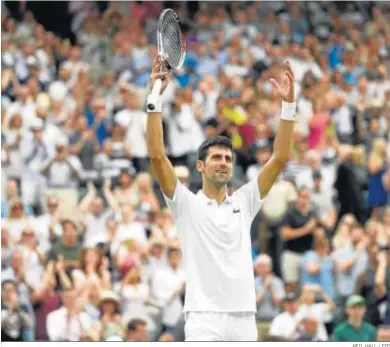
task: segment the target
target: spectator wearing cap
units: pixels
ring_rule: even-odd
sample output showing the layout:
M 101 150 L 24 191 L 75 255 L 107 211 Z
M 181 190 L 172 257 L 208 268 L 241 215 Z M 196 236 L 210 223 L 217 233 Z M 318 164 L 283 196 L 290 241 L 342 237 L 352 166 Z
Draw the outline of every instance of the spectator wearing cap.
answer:
M 77 292 L 73 289 L 69 289 L 67 290 L 63 290 L 61 295 L 62 301 L 62 307 L 52 312 L 48 315 L 46 324 L 48 336 L 50 341 L 80 341 L 80 338 L 91 328 L 92 321 L 89 315 L 81 309 L 80 300 Z
M 256 316 L 259 340 L 263 340 L 267 339 L 268 334 L 271 322 L 280 312 L 279 308 L 282 301 L 286 294 L 285 292 L 283 283 L 279 277 L 275 276 L 272 272 L 272 260 L 267 254 L 261 254 L 256 258 L 254 266 L 255 274 L 255 284 L 256 294 L 257 312 Z
M 83 170 L 82 165 L 78 157 L 69 153 L 68 140 L 64 137 L 56 140 L 55 155 L 51 158 L 50 158 L 42 165 L 41 172 L 46 179 L 48 191 L 49 195 L 56 195 L 60 197 L 63 202 L 63 208 L 66 212 L 70 212 L 77 205 L 78 197 L 77 189 L 79 185 L 79 180 Z
M 284 241 L 284 250 L 282 256 L 282 268 L 283 278 L 286 283 L 286 285 L 290 290 L 295 290 L 299 282 L 301 265 L 303 258 L 303 254 L 311 249 L 313 244 L 314 236 L 318 222 L 317 216 L 311 206 L 311 194 L 309 189 L 304 187 L 299 190 L 296 204 L 288 210 L 280 230 L 282 240 Z
M 288 292 L 283 299 L 283 312 L 277 315 L 272 321 L 271 326 L 269 332 L 270 337 L 274 338 L 278 338 L 284 341 L 292 341 L 297 335 L 298 325 L 300 321 L 300 317 L 298 313 L 299 307 L 299 299 L 297 294 L 293 292 Z
M 80 267 L 80 263 L 82 248 L 81 244 L 78 242 L 78 238 L 79 234 L 77 225 L 74 219 L 71 216 L 62 218 L 61 223 L 63 231 L 61 237 L 57 238 L 52 247 L 48 256 L 49 260 L 57 261 L 61 255 L 63 257 L 65 262 L 64 266 L 68 270 Z
M 98 338 L 97 342 L 98 341 L 106 341 L 110 338 L 117 336 L 123 337 L 125 327 L 121 316 L 119 313 L 119 304 L 120 306 L 119 298 L 113 292 L 109 291 L 103 291 L 100 296 L 99 306 L 100 312 L 100 317 L 99 321 L 93 323 L 90 329 L 89 333 Z
M 126 337 L 126 341 L 131 342 L 146 342 L 148 338 L 147 325 L 146 321 L 139 319 L 135 318 L 131 320 L 130 321 L 127 326 Z
M 313 188 L 311 196 L 314 207 L 315 212 L 318 216 L 319 224 L 323 226 L 329 235 L 333 230 L 337 220 L 337 211 L 332 198 L 332 193 L 325 188 L 322 183 L 322 174 L 320 170 L 316 170 L 312 172 L 313 184 Z
M 333 340 L 336 342 L 372 342 L 376 341 L 376 331 L 375 327 L 370 324 L 363 321 L 364 315 L 366 311 L 366 303 L 365 299 L 361 296 L 357 295 L 351 295 L 346 302 L 345 309 L 348 317 L 347 321 L 342 323 L 335 328 L 333 335 Z

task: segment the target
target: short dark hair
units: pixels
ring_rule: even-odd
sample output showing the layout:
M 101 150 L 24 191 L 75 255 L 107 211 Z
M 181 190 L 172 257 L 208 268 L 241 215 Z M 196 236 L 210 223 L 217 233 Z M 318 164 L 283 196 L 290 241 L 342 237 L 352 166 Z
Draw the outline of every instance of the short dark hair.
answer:
M 224 147 L 229 149 L 233 152 L 233 148 L 230 139 L 224 136 L 218 136 L 207 139 L 203 142 L 198 149 L 198 160 L 204 161 L 206 158 L 208 153 L 208 149 L 211 147 L 215 146 Z
M 136 331 L 139 325 L 140 326 L 146 326 L 146 321 L 142 319 L 138 318 L 133 318 L 135 319 L 131 319 L 127 326 L 127 330 L 128 332 L 132 331 Z

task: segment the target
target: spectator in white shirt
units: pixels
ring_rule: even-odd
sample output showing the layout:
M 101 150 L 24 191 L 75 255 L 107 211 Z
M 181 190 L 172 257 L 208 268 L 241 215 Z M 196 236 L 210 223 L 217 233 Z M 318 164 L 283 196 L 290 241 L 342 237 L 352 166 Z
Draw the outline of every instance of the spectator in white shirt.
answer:
M 81 311 L 79 303 L 78 293 L 73 289 L 71 290 L 67 290 L 62 293 L 62 298 L 63 306 L 59 309 L 50 313 L 47 318 L 47 331 L 50 341 L 80 341 L 80 339 L 90 327 L 92 323 L 90 316 L 85 312 Z
M 55 196 L 53 195 L 48 197 L 47 202 L 47 212 L 35 218 L 31 223 L 36 231 L 36 235 L 38 240 L 40 249 L 45 252 L 49 250 L 51 246 L 51 242 L 54 236 L 62 236 L 62 228 L 60 224 L 60 200 Z
M 49 188 L 66 188 L 77 188 L 78 184 L 78 180 L 80 177 L 82 170 L 81 163 L 77 156 L 69 155 L 68 150 L 68 142 L 66 138 L 59 138 L 56 142 L 56 151 L 55 156 L 45 163 L 41 169 L 42 174 L 47 178 L 47 184 Z
M 310 317 L 314 318 L 317 322 L 317 331 L 316 335 L 320 341 L 328 341 L 328 335 L 326 330 L 325 323 L 331 322 L 334 309 L 335 305 L 331 298 L 327 296 L 323 290 L 320 286 L 307 284 L 303 286 L 301 294 L 301 304 L 299 308 L 299 314 L 303 317 Z M 321 299 L 322 302 L 316 302 L 316 297 Z
M 146 139 L 146 113 L 141 109 L 138 94 L 126 92 L 124 99 L 125 105 L 127 108 L 120 111 L 115 115 L 115 121 L 126 129 L 126 139 L 130 145 L 132 159 L 137 172 L 146 171 L 148 166 Z
M 32 122 L 35 117 L 35 112 L 36 104 L 32 103 L 29 95 L 29 89 L 25 86 L 20 86 L 17 91 L 17 97 L 15 101 L 7 108 L 7 118 L 11 117 L 14 113 L 20 113 L 24 121 L 24 127 L 28 129 L 32 125 L 31 121 Z
M 314 206 L 315 211 L 319 219 L 320 224 L 325 228 L 327 232 L 333 231 L 337 218 L 337 211 L 335 206 L 332 200 L 332 193 L 328 190 L 322 185 L 322 174 L 320 170 L 314 170 L 312 176 L 314 185 L 312 193 L 312 202 Z
M 21 151 L 25 166 L 25 170 L 22 176 L 21 192 L 24 203 L 29 206 L 40 206 L 44 204 L 42 192 L 44 183 L 44 179 L 40 173 L 43 163 L 53 156 L 51 145 L 44 139 L 43 134 L 44 124 L 41 118 L 34 118 L 30 128 L 33 134 L 32 139 L 24 138 L 21 145 Z
M 126 321 L 135 318 L 141 318 L 146 320 L 148 319 L 145 304 L 149 297 L 150 293 L 149 284 L 142 282 L 142 278 L 141 269 L 140 265 L 134 264 L 124 277 L 120 284 L 119 290 L 119 294 L 121 298 L 122 302 L 123 316 Z
M 23 173 L 24 165 L 23 158 L 20 151 L 21 149 L 21 144 L 24 133 L 23 128 L 23 119 L 20 113 L 14 113 L 9 120 L 8 129 L 6 128 L 4 132 L 7 145 L 8 145 L 9 165 L 6 170 L 8 176 L 16 179 L 20 179 Z
M 20 198 L 17 197 L 8 202 L 8 212 L 6 220 L 8 229 L 9 229 L 11 237 L 11 243 L 16 244 L 20 241 L 20 237 L 23 229 L 33 221 L 33 217 L 25 215 L 25 206 Z
M 113 214 L 112 208 L 105 209 L 104 204 L 102 198 L 96 195 L 96 188 L 92 183 L 88 183 L 88 192 L 81 202 L 79 206 L 80 210 L 86 214 L 85 218 L 86 230 L 84 237 L 84 245 L 87 247 L 92 247 L 101 242 L 105 242 L 106 232 L 106 223 Z
M 82 172 L 82 165 L 78 157 L 68 154 L 68 142 L 66 137 L 57 139 L 56 144 L 56 153 L 52 158 L 48 159 L 41 169 L 41 173 L 46 179 L 48 191 L 49 194 L 53 194 L 59 196 L 63 202 L 63 209 L 70 213 L 77 205 L 78 199 L 78 194 L 77 190 Z
M 180 297 L 184 291 L 185 279 L 184 271 L 180 268 L 181 256 L 180 249 L 170 248 L 167 253 L 168 264 L 157 269 L 156 270 L 154 275 L 151 280 L 151 293 L 152 299 L 156 300 L 163 308 L 163 315 L 162 319 L 163 327 L 163 331 L 172 332 L 179 320 L 183 309 L 182 303 Z
M 296 337 L 297 333 L 298 324 L 300 323 L 298 314 L 299 306 L 298 296 L 294 293 L 290 291 L 285 297 L 283 301 L 284 312 L 281 313 L 274 318 L 271 324 L 269 335 L 273 338 L 281 339 L 283 341 L 292 341 Z

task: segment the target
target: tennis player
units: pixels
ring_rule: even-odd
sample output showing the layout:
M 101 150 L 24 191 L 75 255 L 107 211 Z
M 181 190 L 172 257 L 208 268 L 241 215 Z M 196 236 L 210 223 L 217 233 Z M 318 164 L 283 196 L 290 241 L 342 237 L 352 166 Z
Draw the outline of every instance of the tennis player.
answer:
M 155 110 L 147 115 L 147 142 L 150 161 L 168 206 L 171 210 L 176 223 L 183 253 L 183 263 L 186 275 L 185 316 L 185 331 L 186 341 L 257 341 L 257 330 L 255 318 L 256 302 L 250 233 L 251 224 L 273 184 L 287 163 L 291 147 L 296 106 L 294 94 L 294 74 L 288 61 L 284 68 L 283 80 L 281 84 L 274 79 L 270 81 L 282 100 L 281 118 L 272 157 L 267 163 L 256 179 L 246 184 L 229 196 L 227 192 L 227 184 L 232 175 L 233 165 L 233 155 L 232 146 L 228 138 L 220 137 L 208 139 L 199 147 L 196 167 L 202 178 L 202 188 L 196 195 L 188 189 L 177 179 L 172 165 L 166 155 L 164 149 L 161 110 L 161 98 L 157 101 Z M 168 83 L 168 73 L 160 73 L 161 60 L 155 59 L 150 80 L 152 86 L 157 78 L 163 79 L 162 95 Z

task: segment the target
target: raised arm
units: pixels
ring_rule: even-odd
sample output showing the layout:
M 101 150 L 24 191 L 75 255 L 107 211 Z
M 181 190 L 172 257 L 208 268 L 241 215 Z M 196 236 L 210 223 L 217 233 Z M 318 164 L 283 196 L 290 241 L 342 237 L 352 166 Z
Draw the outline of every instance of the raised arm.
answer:
M 289 159 L 293 135 L 293 129 L 295 117 L 295 112 L 296 108 L 294 90 L 294 75 L 290 63 L 286 62 L 282 86 L 274 79 L 270 80 L 282 100 L 282 107 L 281 118 L 275 142 L 273 154 L 271 158 L 266 164 L 259 174 L 258 179 L 258 185 L 261 197 L 264 198 L 268 193 L 279 175 L 283 170 Z
M 174 193 L 177 181 L 177 178 L 172 165 L 165 153 L 163 138 L 163 132 L 161 112 L 161 98 L 156 107 L 155 112 L 149 112 L 147 119 L 147 129 L 146 133 L 147 137 L 147 145 L 151 166 L 157 178 L 157 180 L 164 195 L 171 199 L 173 198 Z M 152 74 L 150 80 L 151 86 L 153 86 L 155 80 L 159 77 L 163 79 L 163 84 L 161 94 L 162 94 L 168 84 L 168 77 L 167 73 L 160 73 L 161 62 L 158 57 L 154 62 Z

